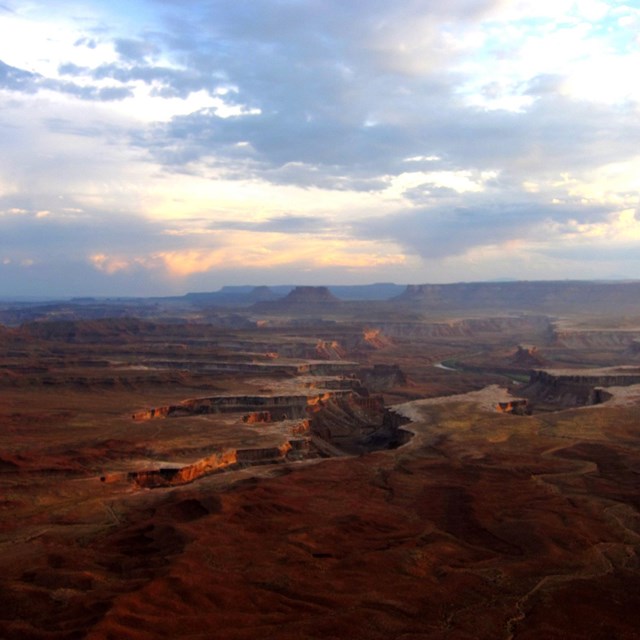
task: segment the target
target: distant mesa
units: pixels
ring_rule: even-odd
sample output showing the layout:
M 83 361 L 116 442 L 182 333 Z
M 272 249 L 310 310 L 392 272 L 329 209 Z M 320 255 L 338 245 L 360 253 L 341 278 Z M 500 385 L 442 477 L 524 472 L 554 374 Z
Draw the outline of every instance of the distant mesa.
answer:
M 321 311 L 331 308 L 336 308 L 344 303 L 330 291 L 328 287 L 324 286 L 297 286 L 290 293 L 280 300 L 263 302 L 257 302 L 253 307 L 255 310 L 263 312 L 278 312 L 282 311 L 309 312 L 316 314 Z
M 264 301 L 273 301 L 282 297 L 267 286 L 255 286 L 251 291 L 248 296 L 248 298 L 252 303 Z
M 282 301 L 284 304 L 321 304 L 328 303 L 332 304 L 339 303 L 341 300 L 331 293 L 328 287 L 324 286 L 296 286 Z
M 185 299 L 189 302 L 196 305 L 211 306 L 223 306 L 227 307 L 232 306 L 240 307 L 252 305 L 257 302 L 276 300 L 283 297 L 284 293 L 279 293 L 267 286 L 246 286 L 233 287 L 229 286 L 215 292 L 191 293 L 186 294 Z
M 188 293 L 184 297 L 175 299 L 193 305 L 211 307 L 215 306 L 224 307 L 246 307 L 259 302 L 269 302 L 283 299 L 295 291 L 294 303 L 298 295 L 305 296 L 309 294 L 309 290 L 326 290 L 337 299 L 353 301 L 379 301 L 388 300 L 403 293 L 405 287 L 392 283 L 375 283 L 364 285 L 337 285 L 324 287 L 284 285 L 262 286 L 223 286 L 220 290 L 211 292 Z
M 393 299 L 395 303 L 424 309 L 453 310 L 478 310 L 526 312 L 573 311 L 606 312 L 615 309 L 619 312 L 637 311 L 640 294 L 640 282 L 566 281 L 469 282 L 447 284 L 432 284 L 408 285 L 403 293 Z

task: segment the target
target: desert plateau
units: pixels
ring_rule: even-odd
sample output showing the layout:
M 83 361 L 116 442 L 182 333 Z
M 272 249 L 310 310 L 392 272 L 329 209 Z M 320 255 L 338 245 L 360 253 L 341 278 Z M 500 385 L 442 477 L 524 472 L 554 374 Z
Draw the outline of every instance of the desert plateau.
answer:
M 299 639 L 426 640 L 633 640 L 640 632 L 640 283 L 559 281 L 396 286 L 239 288 L 168 298 L 122 298 L 0 303 L 0 639 L 5 640 Z

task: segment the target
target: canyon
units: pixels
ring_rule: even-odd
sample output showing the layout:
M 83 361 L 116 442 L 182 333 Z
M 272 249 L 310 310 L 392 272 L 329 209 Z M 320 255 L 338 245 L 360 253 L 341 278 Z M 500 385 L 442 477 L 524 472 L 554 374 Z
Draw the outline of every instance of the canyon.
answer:
M 329 287 L 246 288 L 152 300 L 93 300 L 0 304 L 0 637 L 7 640 L 210 638 L 247 640 L 255 638 L 470 639 L 633 639 L 640 625 L 640 431 L 637 424 L 640 407 L 640 307 L 634 283 L 463 283 L 456 285 L 376 286 L 351 290 Z

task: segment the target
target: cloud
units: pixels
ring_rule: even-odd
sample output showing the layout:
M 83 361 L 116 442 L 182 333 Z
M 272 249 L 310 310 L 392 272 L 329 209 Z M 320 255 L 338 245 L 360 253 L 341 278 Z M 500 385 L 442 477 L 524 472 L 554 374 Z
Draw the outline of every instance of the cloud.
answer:
M 16 68 L 6 64 L 0 60 L 0 87 L 13 91 L 27 92 L 31 93 L 37 90 L 38 75 L 33 73 Z
M 148 57 L 158 53 L 160 49 L 149 41 L 138 39 L 115 38 L 114 43 L 116 52 L 124 59 L 130 61 L 142 62 Z
M 43 210 L 37 211 L 26 208 L 2 209 L 2 200 L 13 200 L 11 197 L 0 200 L 0 223 L 2 227 L 3 243 L 3 251 L 6 256 L 27 256 L 32 259 L 42 262 L 55 256 L 72 259 L 84 259 L 90 254 L 101 252 L 109 253 L 114 246 L 124 253 L 151 251 L 161 239 L 166 243 L 177 244 L 179 240 L 172 238 L 164 238 L 162 225 L 144 220 L 136 216 L 118 215 L 104 211 L 81 211 L 59 207 L 43 216 Z
M 640 169 L 640 88 L 631 80 L 640 61 L 636 43 L 640 12 L 630 5 L 608 2 L 461 0 L 443 2 L 369 0 L 306 2 L 255 0 L 250 5 L 232 0 L 131 0 L 124 11 L 122 3 L 4 1 L 8 36 L 0 44 L 0 228 L 13 277 L 21 265 L 33 275 L 47 261 L 65 278 L 70 264 L 90 265 L 91 282 L 124 284 L 127 273 L 135 282 L 205 283 L 207 278 L 235 278 L 232 272 L 285 277 L 290 270 L 310 280 L 333 272 L 333 266 L 387 280 L 387 270 L 414 282 L 428 264 L 430 273 L 457 276 L 474 260 L 489 274 L 505 264 L 499 248 L 518 247 L 521 255 L 554 257 L 553 275 L 587 255 L 587 247 L 604 249 L 607 241 L 623 250 L 622 236 L 635 233 L 635 221 L 623 228 L 619 215 L 637 207 Z
M 314 233 L 325 231 L 332 226 L 331 221 L 317 217 L 290 215 L 281 215 L 279 216 L 257 221 L 243 221 L 239 220 L 221 221 L 212 222 L 208 225 L 212 229 L 225 229 L 244 230 L 256 232 L 281 233 L 289 234 Z
M 584 205 L 577 202 L 562 204 L 549 204 L 525 194 L 510 199 L 506 202 L 495 202 L 491 194 L 482 193 L 471 198 L 465 206 L 456 205 L 455 201 L 442 204 L 437 197 L 432 206 L 415 208 L 397 212 L 393 215 L 360 221 L 354 224 L 356 234 L 364 237 L 382 239 L 396 243 L 409 253 L 429 259 L 453 257 L 463 255 L 477 248 L 509 245 L 515 243 L 525 244 L 538 243 L 562 243 L 561 237 L 575 232 L 576 236 L 586 234 L 588 227 L 604 226 L 611 214 L 611 210 L 601 205 Z
M 72 82 L 46 78 L 38 74 L 19 69 L 6 64 L 0 60 L 0 87 L 14 92 L 25 93 L 35 93 L 46 90 L 71 95 L 82 100 L 105 101 L 122 100 L 133 95 L 132 89 L 124 86 L 107 86 L 101 87 L 85 86 Z M 72 67 L 66 65 L 62 68 L 68 75 L 71 71 Z

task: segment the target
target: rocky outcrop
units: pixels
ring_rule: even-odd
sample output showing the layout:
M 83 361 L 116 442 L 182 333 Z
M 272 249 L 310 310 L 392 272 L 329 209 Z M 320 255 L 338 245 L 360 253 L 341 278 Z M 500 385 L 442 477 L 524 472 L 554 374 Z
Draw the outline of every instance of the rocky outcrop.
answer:
M 141 487 L 169 487 L 188 483 L 206 475 L 240 467 L 303 459 L 312 456 L 341 456 L 374 450 L 394 448 L 408 441 L 413 435 L 400 427 L 409 420 L 386 409 L 381 396 L 362 396 L 353 392 L 339 394 L 326 393 L 308 397 L 300 396 L 307 401 L 296 408 L 303 407 L 307 417 L 288 427 L 286 439 L 279 445 L 256 448 L 225 449 L 184 467 L 176 468 L 170 467 L 132 472 L 128 476 L 129 480 Z M 243 419 L 247 423 L 271 422 L 273 417 L 269 411 L 249 413 Z
M 380 391 L 407 384 L 407 377 L 398 364 L 376 364 L 372 367 L 358 369 L 357 376 L 365 387 L 373 391 Z
M 298 439 L 294 444 L 288 440 L 279 446 L 259 448 L 235 449 L 228 449 L 215 453 L 192 464 L 179 468 L 162 468 L 155 470 L 132 472 L 128 474 L 128 479 L 141 487 L 149 488 L 168 487 L 186 484 L 207 475 L 231 468 L 261 464 L 275 463 L 284 460 L 291 451 L 299 453 L 305 449 Z
M 535 404 L 540 403 L 565 407 L 593 405 L 602 403 L 611 397 L 610 393 L 606 391 L 607 387 L 636 385 L 640 383 L 640 370 L 636 367 L 621 367 L 617 368 L 584 370 L 535 370 L 531 372 L 529 384 L 518 390 L 518 394 L 527 397 Z
M 538 368 L 545 364 L 545 360 L 540 354 L 536 346 L 529 346 L 519 345 L 516 350 L 516 351 L 510 358 L 508 362 L 511 365 L 524 368 Z
M 390 409 L 385 409 L 382 420 L 382 426 L 374 432 L 366 437 L 363 444 L 368 447 L 374 450 L 387 449 L 395 449 L 407 443 L 413 437 L 413 433 L 409 430 L 403 428 L 403 426 L 409 424 L 412 420 Z
M 347 357 L 347 350 L 336 340 L 318 340 L 315 347 L 315 356 L 322 359 L 333 360 L 341 360 Z
M 256 412 L 252 412 L 243 416 L 243 422 L 248 424 L 267 423 L 273 422 L 272 415 L 270 411 L 258 411 Z
M 496 404 L 496 410 L 501 413 L 506 413 L 516 415 L 530 415 L 532 412 L 527 399 L 523 399 L 504 402 L 500 402 Z
M 352 393 L 325 400 L 318 401 L 311 410 L 311 432 L 345 450 L 356 453 L 362 451 L 361 444 L 362 439 L 383 426 L 384 406 L 381 396 L 363 396 Z
M 640 331 L 636 330 L 564 330 L 558 329 L 553 332 L 553 341 L 555 345 L 572 349 L 606 349 L 621 350 L 630 349 L 635 341 L 640 337 Z
M 180 403 L 147 409 L 134 413 L 131 417 L 137 421 L 142 421 L 161 418 L 173 418 L 209 414 L 242 413 L 255 418 L 247 418 L 244 422 L 269 422 L 305 418 L 308 414 L 319 403 L 327 400 L 332 397 L 350 393 L 344 390 L 337 390 L 309 396 L 305 395 L 270 396 L 216 396 L 184 400 Z
M 362 338 L 364 345 L 377 350 L 390 346 L 392 343 L 391 339 L 379 328 L 368 328 L 363 331 Z
M 506 334 L 535 333 L 545 337 L 551 330 L 551 322 L 548 317 L 536 315 L 518 315 L 516 316 L 507 316 L 480 318 L 470 318 L 456 321 L 431 323 L 427 322 L 392 322 L 379 324 L 379 328 L 387 337 L 399 338 L 437 339 L 442 338 L 468 338 L 485 334 Z

